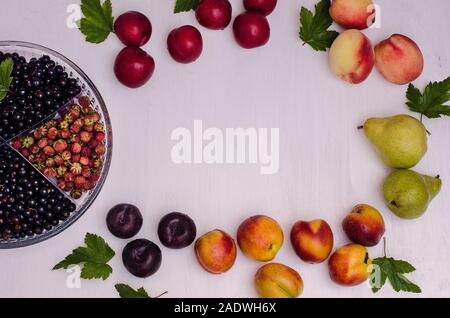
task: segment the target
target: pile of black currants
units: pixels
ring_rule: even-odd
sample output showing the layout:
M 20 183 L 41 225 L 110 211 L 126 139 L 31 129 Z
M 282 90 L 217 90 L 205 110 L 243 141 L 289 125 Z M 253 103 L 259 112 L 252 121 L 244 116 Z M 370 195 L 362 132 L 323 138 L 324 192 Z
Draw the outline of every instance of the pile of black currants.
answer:
M 0 146 L 0 241 L 6 241 L 39 235 L 45 230 L 50 230 L 60 222 L 68 218 L 72 212 L 76 211 L 76 205 L 69 199 L 61 193 L 46 179 L 18 154 L 13 150 L 6 146 Z
M 25 130 L 30 128 L 44 119 L 63 106 L 81 92 L 81 88 L 76 79 L 68 77 L 69 75 L 62 66 L 58 65 L 46 55 L 39 58 L 32 58 L 27 62 L 25 58 L 16 53 L 4 53 L 0 52 L 0 63 L 7 59 L 12 59 L 14 66 L 12 74 L 13 79 L 6 98 L 0 102 L 0 139 L 9 140 Z

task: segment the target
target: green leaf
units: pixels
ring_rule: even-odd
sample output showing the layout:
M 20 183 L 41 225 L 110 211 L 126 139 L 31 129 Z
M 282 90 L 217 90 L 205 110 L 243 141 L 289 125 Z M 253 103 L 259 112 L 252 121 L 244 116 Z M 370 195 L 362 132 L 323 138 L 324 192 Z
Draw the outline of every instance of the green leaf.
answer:
M 11 75 L 13 71 L 14 64 L 12 59 L 7 59 L 0 63 L 0 101 L 2 101 L 7 95 L 9 91 L 9 88 L 13 79 Z
M 175 4 L 174 11 L 174 13 L 187 12 L 196 9 L 201 0 L 177 0 Z
M 97 235 L 93 234 L 87 233 L 84 241 L 87 247 L 79 247 L 73 250 L 65 259 L 54 266 L 52 270 L 63 269 L 67 269 L 70 265 L 82 264 L 83 266 L 81 273 L 81 278 L 88 279 L 101 278 L 104 280 L 108 278 L 112 272 L 112 268 L 107 263 L 114 257 L 115 253 L 109 246 L 104 239 Z
M 450 76 L 448 78 L 440 82 L 430 82 L 425 88 L 423 93 L 412 84 L 409 84 L 406 95 L 407 101 L 406 103 L 410 110 L 421 114 L 421 117 L 425 116 L 429 118 L 439 118 L 443 116 L 450 116 L 450 106 L 446 104 L 450 99 Z
M 403 292 L 421 293 L 421 288 L 409 280 L 402 274 L 410 273 L 416 270 L 410 263 L 402 260 L 396 260 L 392 258 L 382 257 L 373 260 L 373 264 L 379 266 L 380 270 L 380 287 L 372 286 L 372 291 L 375 293 L 379 291 L 382 288 L 388 278 L 391 285 L 396 292 L 405 291 Z
M 139 288 L 140 289 L 135 290 L 131 287 L 129 285 L 123 284 L 116 284 L 115 287 L 121 298 L 151 298 L 143 287 Z
M 299 35 L 300 39 L 306 44 L 310 45 L 315 51 L 325 51 L 328 49 L 339 34 L 337 31 L 329 31 L 328 29 L 331 25 L 333 21 L 329 13 L 330 4 L 330 0 L 322 0 L 315 5 L 315 14 L 303 6 L 300 12 L 300 26 L 301 24 Z
M 109 35 L 113 30 L 113 25 L 114 19 L 112 15 L 112 5 L 110 0 L 105 1 L 101 4 L 100 0 L 81 0 L 81 10 L 84 16 L 80 22 L 80 30 L 86 37 L 86 42 L 96 43 L 100 43 L 104 41 Z

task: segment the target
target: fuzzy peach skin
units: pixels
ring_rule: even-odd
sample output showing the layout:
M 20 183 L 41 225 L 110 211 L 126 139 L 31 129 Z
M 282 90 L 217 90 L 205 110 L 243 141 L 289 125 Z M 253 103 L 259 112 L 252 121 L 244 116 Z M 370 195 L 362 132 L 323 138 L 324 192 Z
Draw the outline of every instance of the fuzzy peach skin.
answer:
M 385 231 L 385 226 L 383 218 L 379 211 L 375 208 L 366 204 L 360 204 L 355 206 L 349 214 L 344 220 L 342 224 L 344 230 L 347 235 L 353 242 L 366 246 L 374 246 L 378 244 L 382 237 Z
M 256 215 L 245 220 L 239 227 L 237 233 L 237 239 L 239 247 L 246 256 L 257 261 L 270 261 L 275 258 L 275 257 L 282 245 L 284 240 L 284 235 L 280 226 L 276 221 L 269 217 L 261 215 Z
M 201 266 L 207 271 L 214 274 L 220 274 L 229 270 L 234 264 L 236 259 L 237 251 L 235 243 L 231 236 L 220 230 L 214 230 L 207 233 L 198 239 L 195 244 L 195 249 L 197 258 Z
M 369 256 L 367 249 L 363 246 L 358 244 L 348 244 L 336 250 L 330 258 L 328 264 L 330 277 L 335 282 L 341 285 L 348 286 L 354 286 L 362 283 L 367 280 L 372 270 L 372 261 Z
M 374 16 L 375 10 L 372 0 L 333 0 L 331 4 L 329 12 L 332 18 L 335 22 L 341 26 L 346 29 L 357 29 L 361 30 L 367 28 L 374 22 L 369 19 Z
M 303 290 L 303 281 L 298 272 L 291 268 L 282 264 L 274 263 L 270 263 L 261 267 L 257 272 L 255 276 L 255 288 L 260 298 L 296 298 L 302 294 Z
M 310 222 L 300 221 L 296 222 L 292 228 L 290 236 L 292 244 L 297 255 L 304 261 L 310 263 L 320 263 L 326 260 L 332 251 L 334 240 L 333 233 L 328 223 L 323 220 L 314 220 Z
M 352 28 L 340 34 L 333 43 L 329 52 L 329 62 L 332 72 L 344 80 L 350 83 L 357 84 L 363 82 L 368 77 L 372 70 L 374 65 L 374 51 L 370 40 L 361 32 Z
M 396 84 L 402 85 L 412 82 L 420 76 L 424 67 L 424 59 L 421 51 L 417 44 L 410 38 L 400 34 L 395 34 L 379 43 L 375 48 L 375 59 L 376 67 L 386 80 Z

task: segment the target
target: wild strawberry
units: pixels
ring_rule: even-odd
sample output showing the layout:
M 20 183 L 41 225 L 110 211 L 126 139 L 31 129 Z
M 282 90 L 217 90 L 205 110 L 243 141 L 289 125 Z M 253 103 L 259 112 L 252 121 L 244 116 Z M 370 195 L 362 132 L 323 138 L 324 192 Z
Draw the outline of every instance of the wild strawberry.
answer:
M 67 171 L 67 167 L 63 165 L 60 165 L 57 169 L 57 173 L 59 177 L 61 177 L 65 175 Z
M 95 160 L 94 161 L 94 168 L 98 169 L 102 167 L 103 163 L 102 159 L 97 159 Z
M 49 129 L 47 133 L 47 138 L 52 139 L 50 140 L 54 140 L 58 135 L 58 131 L 56 127 L 53 127 L 49 128 Z
M 87 114 L 91 113 L 92 109 L 91 107 L 84 105 L 86 106 L 83 106 L 81 110 L 83 114 L 87 115 Z
M 54 148 L 50 146 L 46 146 L 43 150 L 44 150 L 44 154 L 48 156 L 52 156 L 56 153 L 55 152 Z
M 94 130 L 94 126 L 92 125 L 90 126 L 84 126 L 83 129 L 88 132 L 93 132 Z
M 97 132 L 95 135 L 95 140 L 99 141 L 97 142 L 101 142 L 105 139 L 105 135 L 104 132 Z
M 97 122 L 96 124 L 95 122 L 94 129 L 97 132 L 103 132 L 104 130 L 104 125 L 101 123 Z
M 95 149 L 95 153 L 99 155 L 103 155 L 106 151 L 104 145 L 102 144 L 98 144 L 96 148 Z
M 69 123 L 66 121 L 61 121 L 59 124 L 59 128 L 62 129 L 68 129 L 69 127 Z
M 85 177 L 84 177 L 80 175 L 76 177 L 74 183 L 76 188 L 80 189 L 83 188 L 86 181 Z
M 69 181 L 68 183 L 67 180 L 65 185 L 66 185 L 65 191 L 70 191 L 72 190 L 74 186 L 73 181 Z
M 81 128 L 80 124 L 79 126 L 76 122 L 74 123 L 70 126 L 70 129 L 71 133 L 76 134 L 78 134 L 80 132 Z
M 79 163 L 84 166 L 88 166 L 89 164 L 89 159 L 86 157 L 80 157 Z
M 80 144 L 78 143 L 73 143 L 71 146 L 71 150 L 72 154 L 78 154 L 80 153 L 82 148 Z
M 95 183 L 100 179 L 100 175 L 97 173 L 95 174 L 94 174 L 90 177 L 90 181 L 93 183 Z
M 65 113 L 63 120 L 65 122 L 69 124 L 71 124 L 72 123 L 74 119 L 72 114 L 70 113 L 66 114 Z
M 49 120 L 45 125 L 46 128 L 50 130 L 51 128 L 56 127 L 57 123 L 55 120 Z
M 20 140 L 18 139 L 16 139 L 12 141 L 12 147 L 17 150 L 21 148 L 22 145 Z
M 96 139 L 92 139 L 89 144 L 89 147 L 92 149 L 96 148 L 99 143 Z
M 33 136 L 37 139 L 39 139 L 46 135 L 44 134 L 43 133 L 43 127 L 40 127 L 36 128 L 33 132 Z
M 85 157 L 90 157 L 92 153 L 92 150 L 91 149 L 87 147 L 83 147 L 81 153 L 82 156 Z
M 92 138 L 92 134 L 86 131 L 82 131 L 80 134 L 80 138 L 82 142 L 86 144 L 89 143 Z
M 57 155 L 54 157 L 55 163 L 55 164 L 59 166 L 63 165 L 65 160 L 63 159 L 62 155 Z M 63 152 L 63 153 L 67 151 L 67 150 Z M 70 155 L 70 152 L 69 153 Z
M 78 163 L 80 159 L 81 155 L 80 157 L 80 154 L 75 154 L 73 155 L 72 156 L 72 157 L 71 161 L 75 163 Z
M 71 164 L 70 171 L 73 175 L 77 176 L 81 174 L 82 170 L 82 166 L 77 162 L 75 162 Z
M 57 184 L 58 187 L 62 190 L 66 190 L 66 182 L 62 179 L 58 179 Z
M 71 172 L 67 172 L 64 176 L 64 180 L 67 182 L 69 182 L 74 181 L 74 177 L 75 178 L 73 174 Z
M 90 116 L 86 116 L 84 119 L 84 126 L 92 126 L 94 125 L 94 121 L 92 117 L 93 116 L 88 115 Z
M 43 172 L 45 168 L 45 164 L 41 162 L 37 162 L 36 164 L 36 168 L 40 171 Z
M 64 160 L 62 161 L 67 161 L 71 160 L 71 158 L 72 156 L 70 151 L 68 150 L 63 151 L 61 154 L 61 158 Z
M 71 191 L 70 194 L 71 197 L 76 200 L 80 198 L 81 198 L 82 194 L 83 193 L 79 190 L 75 190 L 75 189 Z
M 47 157 L 48 156 L 44 153 L 39 153 L 38 157 L 38 161 L 44 163 L 46 161 Z
M 27 148 L 28 148 L 32 145 L 35 143 L 33 142 L 35 142 L 33 137 L 25 137 L 24 139 L 23 137 L 22 143 L 22 147 Z
M 35 144 L 30 147 L 30 151 L 34 154 L 38 154 L 40 151 L 40 147 L 39 149 L 38 145 Z
M 38 147 L 42 149 L 46 147 L 48 144 L 48 140 L 47 138 L 43 138 L 39 140 L 38 143 Z
M 91 170 L 88 166 L 84 166 L 82 169 L 82 176 L 86 178 L 89 178 L 90 177 L 92 173 L 91 174 Z
M 70 110 L 70 114 L 71 114 L 73 119 L 75 120 L 76 119 L 80 116 L 81 112 L 81 107 L 78 105 L 73 105 Z
M 78 101 L 81 106 L 83 107 L 87 107 L 91 105 L 91 99 L 90 101 L 89 97 L 85 96 L 80 96 L 82 97 L 78 97 Z
M 84 189 L 84 190 L 88 191 L 93 189 L 95 185 L 90 181 L 88 180 L 86 180 L 83 187 Z
M 61 137 L 64 139 L 69 139 L 71 136 L 71 131 L 68 129 L 63 129 L 61 132 Z
M 80 141 L 80 136 L 76 134 L 72 134 L 72 136 L 70 138 L 70 142 L 73 143 L 79 143 Z
M 56 177 L 57 175 L 56 170 L 53 168 L 45 168 L 43 172 L 44 175 L 48 177 Z
M 24 148 L 22 149 L 21 150 L 21 154 L 25 157 L 31 156 L 30 155 L 31 153 L 29 149 L 25 148 Z
M 53 148 L 54 148 L 56 152 L 60 153 L 67 149 L 68 146 L 66 141 L 62 139 L 60 139 L 53 143 Z
M 50 168 L 55 166 L 55 162 L 53 158 L 47 158 L 46 163 L 45 163 L 47 167 L 49 167 Z

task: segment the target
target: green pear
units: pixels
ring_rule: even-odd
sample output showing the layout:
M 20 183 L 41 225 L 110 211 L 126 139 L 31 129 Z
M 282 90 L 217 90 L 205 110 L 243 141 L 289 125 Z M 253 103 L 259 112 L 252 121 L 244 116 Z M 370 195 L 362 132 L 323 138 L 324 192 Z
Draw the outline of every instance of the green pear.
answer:
M 374 145 L 385 164 L 392 168 L 401 169 L 410 168 L 416 165 L 426 153 L 427 149 L 427 132 L 422 122 L 408 115 L 396 115 L 396 116 L 385 118 L 371 118 L 366 121 L 363 127 L 367 137 Z
M 383 190 L 385 202 L 391 211 L 401 218 L 408 219 L 412 219 L 420 217 L 426 210 L 431 201 L 439 192 L 441 188 L 442 182 L 439 176 L 435 177 L 420 174 L 411 170 L 396 170 L 389 175 L 386 179 L 383 186 Z

